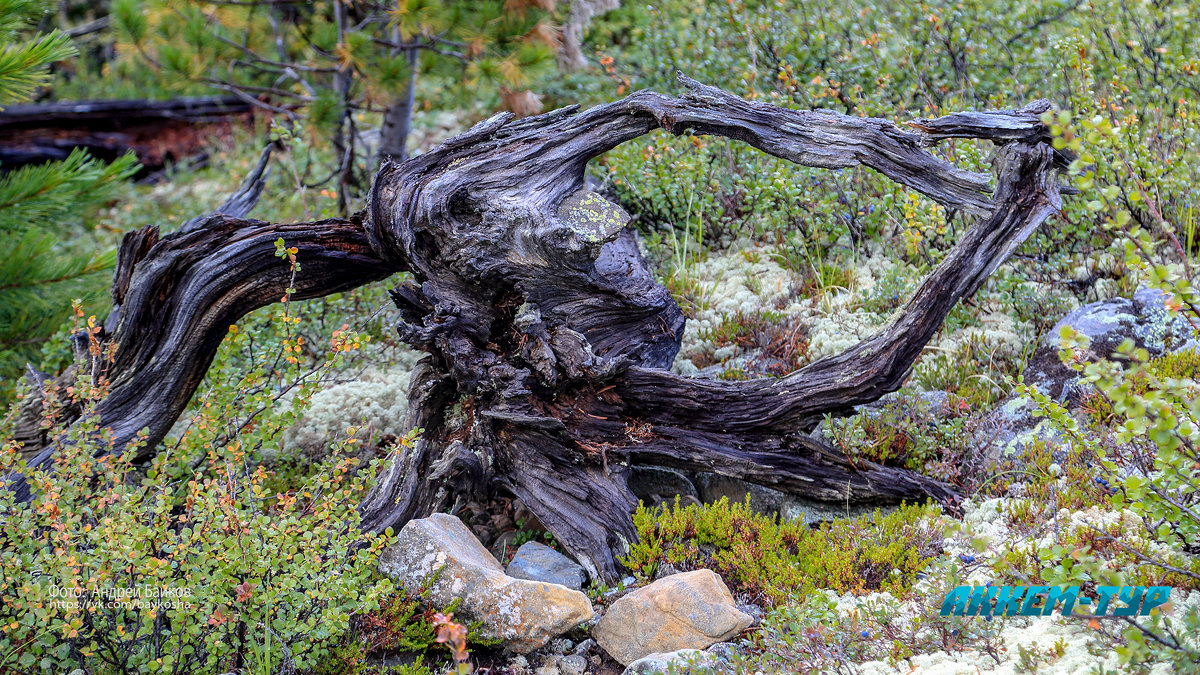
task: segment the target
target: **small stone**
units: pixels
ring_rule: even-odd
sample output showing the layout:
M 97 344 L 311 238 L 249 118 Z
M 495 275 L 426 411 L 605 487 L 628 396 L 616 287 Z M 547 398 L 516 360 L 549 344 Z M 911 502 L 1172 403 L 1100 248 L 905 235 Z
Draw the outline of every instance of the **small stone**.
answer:
M 757 626 L 766 618 L 766 612 L 763 607 L 753 603 L 738 603 L 735 607 L 752 618 L 752 626 Z
M 564 638 L 557 638 L 551 642 L 550 649 L 553 653 L 561 655 L 568 653 L 573 646 L 573 642 L 571 640 Z
M 505 574 L 499 563 L 457 517 L 447 514 L 434 514 L 428 518 L 411 520 L 398 534 L 395 541 L 379 558 L 379 568 L 382 573 L 399 582 L 411 593 L 419 592 L 437 572 L 437 577 L 429 588 L 429 600 L 436 607 L 444 607 L 459 599 L 461 604 L 455 614 L 458 621 L 479 621 L 481 638 L 499 639 L 514 652 L 527 652 L 543 647 L 553 638 L 591 619 L 594 613 L 587 595 L 560 585 L 514 578 Z
M 751 625 L 752 617 L 738 610 L 728 589 L 719 576 L 710 570 L 703 569 L 666 577 L 626 595 L 614 602 L 597 624 L 592 635 L 599 645 L 621 664 L 626 666 L 650 654 L 674 652 L 681 649 L 703 649 L 715 643 L 729 639 Z
M 558 668 L 561 675 L 584 675 L 588 665 L 588 661 L 583 656 L 573 655 L 569 655 L 559 659 L 558 664 Z
M 587 577 L 586 573 L 582 567 L 552 548 L 538 542 L 530 541 L 519 547 L 507 569 L 507 574 L 515 578 L 559 584 L 575 590 L 580 590 Z
M 654 574 L 654 580 L 656 580 L 670 576 L 678 573 L 682 570 L 677 569 L 675 566 L 668 562 L 662 562 L 657 567 Z
M 628 576 L 619 581 L 617 586 L 609 588 L 602 593 L 602 597 L 607 598 L 617 595 L 621 595 L 629 591 L 629 589 L 637 583 L 636 577 Z
M 714 664 L 717 660 L 712 654 L 696 649 L 683 649 L 672 652 L 650 654 L 631 663 L 625 670 L 623 675 L 664 675 L 668 673 L 675 675 L 696 675 L 712 673 Z
M 719 642 L 708 647 L 705 651 L 723 661 L 730 661 L 741 654 L 741 649 L 735 643 L 729 642 Z

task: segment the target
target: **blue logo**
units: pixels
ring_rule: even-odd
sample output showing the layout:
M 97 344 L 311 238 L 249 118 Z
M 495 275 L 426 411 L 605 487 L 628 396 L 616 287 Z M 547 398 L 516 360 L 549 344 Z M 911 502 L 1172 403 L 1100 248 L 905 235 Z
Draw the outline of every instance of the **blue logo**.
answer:
M 957 586 L 945 596 L 940 612 L 940 616 L 1046 616 L 1056 611 L 1065 616 L 1147 616 L 1152 609 L 1168 602 L 1172 586 L 1101 586 L 1097 588 L 1094 611 L 1075 611 L 1077 607 L 1091 607 L 1094 598 L 1080 594 L 1080 586 L 988 586 Z

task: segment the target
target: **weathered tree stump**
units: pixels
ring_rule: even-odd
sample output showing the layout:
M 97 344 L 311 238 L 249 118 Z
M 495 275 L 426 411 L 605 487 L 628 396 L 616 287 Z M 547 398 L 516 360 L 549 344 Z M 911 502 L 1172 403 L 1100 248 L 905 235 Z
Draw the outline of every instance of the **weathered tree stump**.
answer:
M 677 99 L 646 91 L 585 111 L 569 108 L 522 120 L 500 113 L 425 155 L 380 168 L 365 211 L 352 219 L 281 226 L 216 214 L 162 240 L 153 227 L 126 236 L 114 288 L 115 311 L 101 339 L 117 344 L 111 394 L 98 411 L 120 448 L 145 428 L 147 456 L 188 403 L 231 321 L 282 296 L 288 277 L 273 255 L 276 237 L 300 248 L 305 270 L 297 280 L 298 298 L 337 292 L 406 269 L 413 279 L 391 293 L 400 312 L 399 333 L 406 342 L 428 353 L 413 376 L 407 425 L 425 430 L 414 448 L 397 452 L 362 505 L 364 527 L 379 531 L 490 493 L 516 495 L 595 576 L 609 580 L 619 573 L 615 557 L 635 534 L 630 517 L 637 501 L 626 485 L 632 465 L 655 465 L 720 473 L 823 501 L 885 504 L 930 497 L 946 503 L 955 497 L 950 487 L 909 471 L 848 461 L 807 434 L 825 414 L 841 415 L 900 387 L 918 356 L 956 302 L 971 295 L 1035 228 L 1061 207 L 1053 154 L 1037 115 L 1050 107 L 1044 100 L 1015 111 L 957 114 L 913 123 L 922 134 L 901 131 L 888 121 L 751 103 L 680 76 L 689 93 Z M 667 370 L 678 349 L 685 318 L 642 260 L 622 208 L 583 187 L 588 160 L 659 127 L 670 132 L 726 136 L 803 165 L 832 169 L 864 165 L 951 208 L 979 216 L 960 243 L 926 279 L 893 323 L 872 339 L 781 378 L 728 382 L 680 377 Z M 922 145 L 948 136 L 990 139 L 998 144 L 996 179 L 959 169 L 922 150 Z M 51 458 L 56 439 L 29 438 L 39 465 Z

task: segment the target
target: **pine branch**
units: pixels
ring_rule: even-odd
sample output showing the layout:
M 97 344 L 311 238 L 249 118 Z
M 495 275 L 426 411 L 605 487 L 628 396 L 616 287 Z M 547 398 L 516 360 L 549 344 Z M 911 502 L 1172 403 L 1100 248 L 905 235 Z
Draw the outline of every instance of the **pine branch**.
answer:
M 60 31 L 56 30 L 22 45 L 8 45 L 0 50 L 0 105 L 7 104 L 28 99 L 37 87 L 45 83 L 49 76 L 46 68 L 52 63 L 74 56 L 76 51 L 70 40 L 70 36 Z
M 137 171 L 136 157 L 131 153 L 107 165 L 90 157 L 85 151 L 76 148 L 66 160 L 16 169 L 0 179 L 0 232 L 18 232 L 37 226 L 55 229 L 63 221 L 78 215 L 81 209 L 100 203 L 109 197 L 112 187 Z
M 30 229 L 0 250 L 0 376 L 7 382 L 13 381 L 29 361 L 37 362 L 41 344 L 51 336 L 69 316 L 72 302 L 78 299 L 95 312 L 103 309 L 97 306 L 105 302 L 105 289 L 116 260 L 115 250 L 92 255 L 69 255 L 60 250 L 57 236 Z M 0 395 L 7 393 L 8 387 L 0 387 Z

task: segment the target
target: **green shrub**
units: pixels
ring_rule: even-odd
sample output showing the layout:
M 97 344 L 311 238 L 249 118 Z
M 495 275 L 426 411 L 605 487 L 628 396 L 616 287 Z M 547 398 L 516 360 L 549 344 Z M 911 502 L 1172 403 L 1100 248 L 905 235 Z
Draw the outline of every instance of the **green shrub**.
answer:
M 1149 371 L 1156 379 L 1163 380 L 1172 378 L 1177 379 L 1200 380 L 1200 352 L 1193 348 L 1189 348 L 1172 352 L 1150 360 L 1147 366 Z
M 760 673 L 856 673 L 854 665 L 873 660 L 884 661 L 901 673 L 913 670 L 905 661 L 916 654 L 943 652 L 950 654 L 971 650 L 1002 662 L 1005 642 L 1001 636 L 1008 622 L 1001 616 L 995 621 L 983 621 L 976 618 L 939 615 L 939 609 L 946 592 L 961 581 L 953 573 L 943 574 L 932 569 L 929 578 L 916 585 L 905 601 L 883 595 L 861 598 L 851 607 L 826 593 L 817 593 L 804 602 L 778 606 L 768 612 L 761 625 L 744 645 L 745 653 L 733 659 L 732 672 L 738 675 Z
M 941 552 L 942 533 L 935 508 L 904 505 L 894 512 L 833 521 L 815 529 L 797 521 L 781 522 L 775 517 L 753 512 L 748 501 L 734 504 L 723 498 L 714 504 L 681 506 L 679 502 L 653 509 L 640 506 L 633 518 L 639 537 L 621 561 L 641 580 L 653 578 L 662 564 L 680 571 L 709 567 L 718 573 L 735 592 L 743 592 L 774 605 L 806 594 L 818 587 L 858 593 L 876 590 L 904 592 L 924 567 Z
M 949 350 L 938 351 L 921 359 L 914 368 L 913 378 L 921 390 L 950 392 L 966 402 L 971 409 L 996 402 L 1010 392 L 1009 378 L 1017 375 L 1023 370 L 1025 354 L 1006 340 L 990 336 L 984 333 L 969 332 Z
M 443 609 L 431 606 L 429 597 L 432 585 L 439 574 L 433 574 L 421 590 L 411 593 L 398 586 L 380 597 L 378 607 L 352 616 L 349 630 L 340 643 L 328 651 L 313 672 L 323 675 L 355 675 L 366 672 L 371 660 L 377 660 L 399 653 L 412 654 L 415 662 L 402 668 L 399 673 L 413 675 L 433 675 L 426 663 L 439 659 L 450 662 L 448 650 L 453 651 L 453 647 L 444 640 L 439 640 L 439 620 L 452 616 L 462 602 L 459 598 Z M 480 623 L 474 622 L 464 627 L 466 644 L 496 646 L 500 644 L 500 640 L 480 638 Z M 455 672 L 442 669 L 436 672 Z
M 931 403 L 908 394 L 904 395 L 878 409 L 843 418 L 827 417 L 825 437 L 853 462 L 863 460 L 893 466 L 901 466 L 951 481 L 963 478 L 959 474 L 972 440 L 970 421 L 965 415 L 972 409 L 967 400 L 951 394 L 944 403 Z M 934 409 L 935 405 L 946 410 Z
M 821 262 L 834 259 L 833 250 L 843 235 L 860 239 L 864 232 L 877 233 L 883 222 L 883 211 L 876 211 L 870 200 L 884 188 L 882 179 L 863 171 L 826 172 L 796 165 L 727 139 L 696 136 L 677 138 L 662 132 L 616 147 L 597 162 L 597 167 L 619 201 L 637 216 L 636 224 L 647 236 L 647 249 L 656 262 L 677 262 L 680 234 L 686 233 L 691 248 L 726 248 L 741 238 L 760 240 L 779 247 L 785 265 L 812 279 L 812 284 L 834 284 L 846 278 L 846 272 Z
M 294 305 L 286 302 L 247 320 L 259 323 L 252 340 L 247 331 L 232 327 L 198 396 L 147 468 L 133 466 L 134 447 L 114 454 L 109 435 L 90 414 L 106 394 L 104 379 L 94 382 L 83 377 L 51 398 L 73 400 L 85 415 L 59 438 L 51 470 L 28 475 L 36 495 L 29 503 L 17 503 L 11 491 L 0 491 L 0 628 L 0 669 L 16 672 L 70 671 L 79 667 L 96 674 L 146 672 L 269 672 L 309 668 L 326 657 L 348 630 L 351 615 L 376 609 L 392 584 L 374 575 L 374 561 L 391 537 L 360 532 L 357 506 L 376 469 L 375 462 L 363 467 L 353 429 L 286 492 L 267 488 L 273 477 L 256 458 L 269 450 L 278 452 L 280 431 L 301 414 L 315 389 L 363 340 L 347 327 L 336 331 L 326 356 L 306 357 Z M 0 455 L 0 473 L 25 470 L 19 446 L 8 442 Z M 95 340 L 80 373 L 102 372 L 105 357 Z M 86 321 L 88 335 L 97 323 L 93 316 Z
M 87 669 L 99 673 L 220 671 L 240 665 L 250 672 L 268 673 L 284 664 L 306 669 L 346 627 L 351 614 L 373 605 L 389 583 L 371 579 L 372 563 L 389 538 L 359 534 L 356 505 L 362 486 L 374 471 L 350 475 L 355 460 L 341 456 L 341 447 L 296 494 L 272 496 L 262 491 L 264 472 L 250 470 L 240 452 L 219 452 L 195 478 L 179 482 L 160 469 L 153 478 L 138 479 L 127 454 L 93 459 L 88 436 L 103 434 L 101 429 L 77 424 L 55 461 L 54 471 L 33 478 L 38 494 L 30 504 L 15 504 L 11 493 L 0 494 L 0 536 L 4 548 L 0 648 L 5 666 L 19 671 Z M 23 469 L 16 446 L 8 445 L 0 464 L 4 471 Z
M 1140 517 L 1145 529 L 1139 533 L 1094 527 L 1079 533 L 1074 541 L 1039 553 L 1045 566 L 1040 575 L 1051 583 L 1083 580 L 1109 584 L 1168 584 L 1182 590 L 1200 587 L 1200 559 L 1196 559 L 1196 542 L 1200 540 L 1200 453 L 1200 406 L 1196 381 L 1186 376 L 1195 374 L 1195 356 L 1187 353 L 1155 362 L 1129 339 L 1119 346 L 1113 360 L 1103 359 L 1085 365 L 1075 351 L 1087 343 L 1068 328 L 1064 332 L 1064 361 L 1076 367 L 1108 403 L 1116 443 L 1106 448 L 1081 432 L 1078 424 L 1061 406 L 1028 387 L 1027 392 L 1039 405 L 1039 411 L 1073 443 L 1101 457 L 1094 480 L 1110 492 L 1112 509 L 1127 509 Z M 1126 618 L 1129 628 L 1115 638 L 1123 663 L 1136 670 L 1149 663 L 1171 663 L 1190 673 L 1200 661 L 1200 612 L 1192 606 L 1169 620 L 1157 610 L 1150 618 Z
M 888 317 L 908 300 L 917 283 L 910 275 L 905 267 L 897 266 L 889 269 L 886 273 L 876 280 L 863 300 L 863 308 L 882 317 Z

